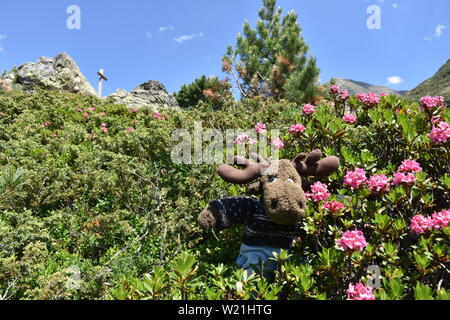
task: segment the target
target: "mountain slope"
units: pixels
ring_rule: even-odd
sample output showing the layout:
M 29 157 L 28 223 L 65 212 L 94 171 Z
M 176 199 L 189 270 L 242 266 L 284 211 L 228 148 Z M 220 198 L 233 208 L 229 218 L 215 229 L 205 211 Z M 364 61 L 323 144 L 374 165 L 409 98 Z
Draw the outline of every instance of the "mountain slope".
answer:
M 335 78 L 331 80 L 334 81 L 336 85 L 340 86 L 342 88 L 347 90 L 350 94 L 365 93 L 371 92 L 379 94 L 382 93 L 401 95 L 404 95 L 404 91 L 399 92 L 387 87 L 383 86 L 378 86 L 359 81 L 347 79 Z
M 417 99 L 423 96 L 428 95 L 436 96 L 438 95 L 443 96 L 447 102 L 450 101 L 450 58 L 438 71 L 434 76 L 425 81 L 420 84 L 414 89 L 407 93 L 407 97 Z

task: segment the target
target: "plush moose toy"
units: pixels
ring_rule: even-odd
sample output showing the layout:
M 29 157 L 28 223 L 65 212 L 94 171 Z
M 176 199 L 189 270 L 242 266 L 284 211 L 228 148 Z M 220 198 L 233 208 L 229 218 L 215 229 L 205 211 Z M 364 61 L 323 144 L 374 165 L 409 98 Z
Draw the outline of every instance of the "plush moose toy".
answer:
M 228 228 L 235 224 L 246 224 L 247 226 L 237 262 L 238 266 L 250 272 L 257 271 L 270 277 L 277 266 L 276 262 L 269 259 L 274 252 L 279 253 L 281 249 L 289 250 L 295 238 L 299 237 L 299 222 L 305 217 L 306 205 L 306 197 L 302 187 L 302 176 L 326 177 L 338 169 L 340 164 L 339 159 L 333 155 L 321 160 L 322 154 L 318 149 L 308 155 L 304 153 L 299 154 L 293 161 L 287 160 L 277 160 L 269 163 L 260 156 L 254 153 L 249 156 L 256 162 L 238 156 L 233 158 L 233 163 L 244 167 L 243 171 L 226 164 L 219 167 L 218 172 L 222 179 L 230 183 L 242 185 L 252 183 L 251 189 L 258 190 L 261 195 L 260 199 L 237 197 L 213 201 L 209 205 L 198 217 L 198 223 L 205 229 L 220 231 Z M 258 269 L 262 265 L 264 269 Z

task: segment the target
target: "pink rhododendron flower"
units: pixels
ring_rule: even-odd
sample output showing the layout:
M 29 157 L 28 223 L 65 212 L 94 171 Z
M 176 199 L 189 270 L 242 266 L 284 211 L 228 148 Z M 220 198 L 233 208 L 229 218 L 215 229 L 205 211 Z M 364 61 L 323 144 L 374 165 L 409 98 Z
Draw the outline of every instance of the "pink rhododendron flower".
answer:
M 399 166 L 398 170 L 401 172 L 406 172 L 404 173 L 411 172 L 421 172 L 422 170 L 421 166 L 420 165 L 417 161 L 413 160 L 406 160 Z
M 106 114 L 106 112 L 101 112 L 100 114 L 101 116 L 105 116 Z
M 420 234 L 424 233 L 432 227 L 432 220 L 429 218 L 425 217 L 421 215 L 415 215 L 411 220 L 409 229 L 416 234 Z
M 291 126 L 289 130 L 290 133 L 293 134 L 303 133 L 306 129 L 302 124 L 298 124 Z
M 350 94 L 349 93 L 346 89 L 342 89 L 339 93 L 340 96 L 342 100 L 346 101 L 350 98 Z
M 315 202 L 319 202 L 328 199 L 331 195 L 328 191 L 328 187 L 327 185 L 320 182 L 315 182 L 311 187 L 311 192 L 306 193 L 307 197 L 314 200 Z
M 159 112 L 156 112 L 152 113 L 154 118 L 157 119 L 161 119 L 162 116 L 161 115 Z
M 108 132 L 108 128 L 106 127 L 102 127 L 101 129 L 103 133 L 107 133 Z
M 441 96 L 437 96 L 433 97 L 429 96 L 425 96 L 420 99 L 420 109 L 423 110 L 427 110 L 432 111 L 434 108 L 439 107 L 443 107 L 444 105 L 444 98 Z
M 380 102 L 380 98 L 374 93 L 366 93 L 368 94 L 362 93 L 358 93 L 356 96 L 358 100 L 368 107 L 372 107 Z
M 394 186 L 403 185 L 401 184 L 410 185 L 415 184 L 416 180 L 414 173 L 410 173 L 398 172 L 394 174 L 393 183 L 392 183 Z
M 372 288 L 366 286 L 362 283 L 359 283 L 355 285 L 350 284 L 348 289 L 347 292 L 347 300 L 376 300 L 375 296 L 373 293 Z
M 329 90 L 329 94 L 331 95 L 335 95 L 339 93 L 340 87 L 337 85 L 331 85 Z
M 450 221 L 450 210 L 444 210 L 438 213 L 435 213 L 432 215 L 432 219 L 431 223 L 433 228 L 435 229 L 439 229 L 446 228 L 448 225 Z
M 97 109 L 95 107 L 90 107 L 86 110 L 93 112 L 91 111 L 94 111 Z
M 132 108 L 131 111 L 133 113 L 137 113 L 138 109 L 136 108 Z
M 389 187 L 390 185 L 388 177 L 385 175 L 378 175 L 374 174 L 376 175 L 371 176 L 368 181 L 369 189 L 372 193 L 377 193 L 389 191 Z
M 341 248 L 345 250 L 356 251 L 356 250 L 361 251 L 367 246 L 367 243 L 365 238 L 362 232 L 358 230 L 353 230 L 355 231 L 348 231 L 344 233 L 343 237 L 339 240 L 337 240 L 338 243 Z
M 434 126 L 430 135 L 429 136 L 430 140 L 435 143 L 439 143 L 438 144 L 447 142 L 448 139 L 450 139 L 450 125 L 445 122 L 440 122 L 440 123 Z
M 384 92 L 382 92 L 381 94 L 380 92 L 380 97 L 384 97 L 388 96 L 388 94 Z
M 279 150 L 283 149 L 285 145 L 283 141 L 281 139 L 277 138 L 271 141 L 271 145 L 277 149 Z
M 321 208 L 328 210 L 333 213 L 339 212 L 341 210 L 345 207 L 341 202 L 335 201 L 331 201 L 329 202 L 325 202 L 323 207 Z
M 86 112 L 83 114 L 83 118 L 84 117 L 88 119 L 90 118 L 90 114 Z
M 266 132 L 266 124 L 262 123 L 257 123 L 254 129 L 257 133 L 262 133 Z
M 237 135 L 239 136 L 235 139 L 235 143 L 240 145 L 247 144 L 253 145 L 257 142 L 255 140 L 250 138 L 248 134 L 242 133 L 244 134 Z
M 363 169 L 357 168 L 353 171 L 347 171 L 347 175 L 344 179 L 344 184 L 354 189 L 359 189 L 362 185 L 366 183 L 367 180 L 366 173 Z
M 124 131 L 129 132 L 135 132 L 136 130 L 136 129 L 132 127 L 130 128 L 129 128 L 126 130 Z
M 345 114 L 343 118 L 344 121 L 350 124 L 352 124 L 356 122 L 357 118 L 355 115 L 349 114 Z
M 81 108 L 78 108 L 77 110 L 78 112 L 82 112 L 85 111 Z
M 305 104 L 307 105 L 304 105 L 303 109 L 303 113 L 309 116 L 310 115 L 314 114 L 315 112 L 315 108 L 314 106 L 310 104 Z
M 101 127 L 108 127 L 108 124 L 107 123 L 103 123 L 102 122 Z

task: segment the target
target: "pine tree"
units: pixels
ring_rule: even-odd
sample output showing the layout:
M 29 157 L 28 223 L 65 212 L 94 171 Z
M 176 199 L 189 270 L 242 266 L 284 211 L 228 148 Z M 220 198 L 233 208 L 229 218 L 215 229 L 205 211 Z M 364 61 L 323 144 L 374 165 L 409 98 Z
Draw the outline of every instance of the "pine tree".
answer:
M 215 77 L 207 77 L 204 75 L 190 84 L 182 86 L 179 92 L 174 93 L 174 96 L 181 108 L 189 108 L 197 106 L 201 102 L 212 109 L 216 110 L 222 108 L 226 102 L 233 98 L 230 90 L 232 85 L 228 81 L 228 79 L 220 80 Z
M 243 35 L 238 34 L 236 48 L 228 47 L 227 52 L 222 61 L 223 71 L 233 76 L 243 96 L 248 97 L 258 96 L 273 97 L 278 100 L 284 98 L 299 103 L 312 101 L 317 92 L 316 87 L 320 71 L 317 67 L 315 58 L 307 55 L 309 49 L 301 35 L 302 31 L 298 22 L 298 15 L 292 10 L 286 16 L 282 17 L 282 8 L 276 8 L 276 0 L 263 0 L 263 6 L 259 12 L 259 18 L 256 29 L 252 29 L 248 21 L 244 23 Z

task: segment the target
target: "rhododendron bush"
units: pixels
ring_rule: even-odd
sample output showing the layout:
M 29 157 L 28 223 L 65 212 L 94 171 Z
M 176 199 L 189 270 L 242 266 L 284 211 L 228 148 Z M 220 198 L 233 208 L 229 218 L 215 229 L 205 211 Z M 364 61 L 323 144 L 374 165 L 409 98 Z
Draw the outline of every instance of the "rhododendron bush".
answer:
M 449 299 L 450 281 L 450 131 L 450 112 L 440 97 L 425 97 L 419 101 L 409 101 L 396 96 L 369 94 L 350 95 L 344 89 L 334 86 L 326 89 L 321 104 L 301 105 L 255 98 L 238 102 L 229 102 L 218 112 L 153 110 L 149 108 L 127 108 L 104 100 L 65 93 L 38 91 L 31 95 L 15 92 L 0 95 L 0 297 L 7 299 L 322 299 L 354 300 L 407 299 Z M 242 130 L 233 141 L 236 147 L 251 147 L 259 144 L 258 135 L 267 135 L 267 144 L 278 150 L 281 158 L 292 158 L 299 153 L 320 149 L 327 155 L 337 155 L 341 160 L 341 168 L 326 179 L 304 179 L 303 184 L 308 197 L 308 207 L 305 220 L 301 224 L 302 236 L 296 240 L 293 248 L 273 257 L 279 262 L 275 278 L 272 282 L 256 274 L 248 275 L 234 265 L 241 241 L 241 227 L 213 234 L 200 230 L 195 221 L 198 214 L 211 200 L 245 194 L 247 188 L 224 183 L 216 174 L 216 164 L 175 164 L 170 157 L 173 148 L 172 133 L 179 128 L 194 132 L 195 121 L 201 121 L 204 129 Z M 279 130 L 279 137 L 269 136 L 272 129 Z

